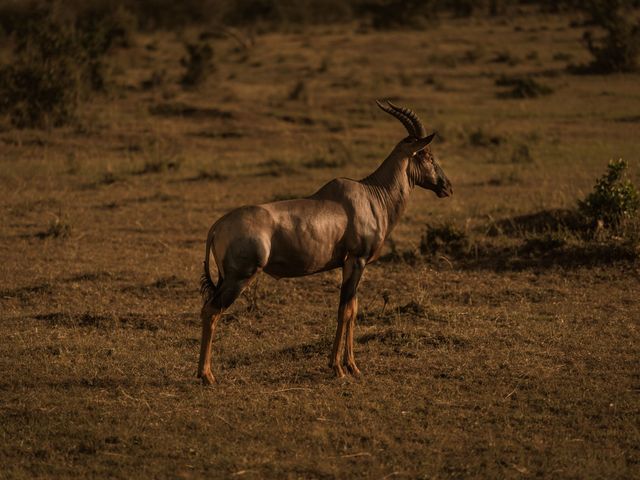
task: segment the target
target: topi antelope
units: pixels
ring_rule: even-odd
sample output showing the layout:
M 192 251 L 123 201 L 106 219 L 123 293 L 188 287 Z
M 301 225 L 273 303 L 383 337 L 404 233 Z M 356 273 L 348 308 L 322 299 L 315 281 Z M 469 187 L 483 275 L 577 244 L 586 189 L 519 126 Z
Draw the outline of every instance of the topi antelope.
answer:
M 434 191 L 439 198 L 452 195 L 452 186 L 428 147 L 436 133 L 427 136 L 422 122 L 414 112 L 390 103 L 384 104 L 377 102 L 378 106 L 401 122 L 410 134 L 399 142 L 376 171 L 360 181 L 343 178 L 333 179 L 310 197 L 238 208 L 224 215 L 210 228 L 207 239 L 201 289 L 204 301 L 201 313 L 202 334 L 198 373 L 204 384 L 212 384 L 215 380 L 211 370 L 212 337 L 221 314 L 230 306 L 258 273 L 263 271 L 275 278 L 303 276 L 342 267 L 343 276 L 339 304 L 337 329 L 329 364 L 337 377 L 343 377 L 346 371 L 355 376 L 360 373 L 355 361 L 353 347 L 354 329 L 358 303 L 356 291 L 366 265 L 379 257 L 385 240 L 391 232 L 404 210 L 413 187 L 417 186 Z M 218 272 L 217 284 L 212 283 L 210 267 L 210 255 L 215 259 Z

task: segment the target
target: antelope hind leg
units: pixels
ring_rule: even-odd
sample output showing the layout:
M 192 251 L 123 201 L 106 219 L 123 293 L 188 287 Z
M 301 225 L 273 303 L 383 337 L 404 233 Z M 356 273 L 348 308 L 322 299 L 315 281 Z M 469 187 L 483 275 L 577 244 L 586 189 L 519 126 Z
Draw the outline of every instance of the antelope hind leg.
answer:
M 201 344 L 198 368 L 198 378 L 201 378 L 204 385 L 212 385 L 216 381 L 211 371 L 212 342 L 217 323 L 222 313 L 222 311 L 216 309 L 209 304 L 211 303 L 206 303 L 203 307 L 201 312 L 202 330 Z
M 204 385 L 211 385 L 216 381 L 211 370 L 212 342 L 216 326 L 220 317 L 225 310 L 229 308 L 250 282 L 254 278 L 254 274 L 248 278 L 236 279 L 225 279 L 210 300 L 206 301 L 202 309 L 201 315 L 202 325 L 202 332 L 201 345 L 198 368 L 198 378 L 201 378 Z

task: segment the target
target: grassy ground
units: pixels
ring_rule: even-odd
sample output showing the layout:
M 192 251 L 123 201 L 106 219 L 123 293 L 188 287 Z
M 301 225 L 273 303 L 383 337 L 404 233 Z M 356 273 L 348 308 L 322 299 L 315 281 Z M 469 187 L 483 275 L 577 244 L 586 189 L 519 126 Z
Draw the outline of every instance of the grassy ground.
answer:
M 493 477 L 629 478 L 640 475 L 638 264 L 569 240 L 549 258 L 512 247 L 528 239 L 526 231 L 515 237 L 491 227 L 542 210 L 572 208 L 590 189 L 610 158 L 626 158 L 637 185 L 640 94 L 638 75 L 578 76 L 567 74 L 566 65 L 589 60 L 568 17 L 532 16 L 509 19 L 447 20 L 425 32 L 360 32 L 348 27 L 326 27 L 296 33 L 260 35 L 246 52 L 229 39 L 212 39 L 217 71 L 196 91 L 180 88 L 182 41 L 194 39 L 199 33 L 137 35 L 135 45 L 112 58 L 112 92 L 83 107 L 80 126 L 45 132 L 4 128 L 0 133 L 0 256 L 0 478 L 129 477 L 178 478 L 436 478 Z M 200 301 L 197 291 L 207 230 L 213 221 L 232 207 L 309 194 L 336 175 L 358 178 L 373 170 L 403 135 L 400 124 L 375 108 L 374 98 L 388 97 L 414 109 L 441 137 L 433 147 L 454 186 L 454 197 L 444 200 L 419 190 L 393 236 L 397 252 L 416 252 L 426 223 L 450 222 L 472 239 L 468 255 L 478 243 L 484 260 L 459 262 L 445 255 L 369 265 L 361 289 L 356 353 L 363 379 L 334 380 L 326 364 L 335 329 L 339 273 L 276 282 L 264 275 L 224 318 L 214 345 L 214 372 L 221 382 L 208 390 L 196 381 Z M 511 88 L 495 85 L 500 76 L 528 75 L 554 92 L 537 98 L 507 98 Z M 155 71 L 162 82 L 151 88 L 140 87 Z

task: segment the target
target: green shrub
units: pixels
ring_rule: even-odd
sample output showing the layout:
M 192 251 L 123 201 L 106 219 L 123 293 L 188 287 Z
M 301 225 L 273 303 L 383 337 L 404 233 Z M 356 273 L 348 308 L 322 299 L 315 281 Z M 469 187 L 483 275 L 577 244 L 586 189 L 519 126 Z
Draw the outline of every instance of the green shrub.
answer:
M 588 49 L 595 59 L 587 66 L 587 70 L 598 73 L 628 72 L 637 71 L 640 66 L 640 23 L 633 14 L 633 9 L 636 3 L 632 0 L 589 0 L 583 7 L 591 17 L 592 23 L 606 31 L 604 37 L 596 39 L 590 30 L 584 33 L 583 38 Z
M 610 161 L 606 173 L 597 181 L 593 191 L 583 200 L 578 203 L 579 209 L 589 222 L 596 226 L 601 221 L 607 227 L 617 228 L 634 216 L 640 207 L 640 195 L 634 184 L 626 177 L 627 161 L 620 159 Z
M 203 83 L 211 73 L 215 71 L 215 66 L 213 62 L 213 49 L 208 43 L 202 42 L 195 44 L 185 44 L 188 56 L 181 59 L 181 64 L 186 70 L 181 79 L 181 84 L 186 87 L 194 87 Z

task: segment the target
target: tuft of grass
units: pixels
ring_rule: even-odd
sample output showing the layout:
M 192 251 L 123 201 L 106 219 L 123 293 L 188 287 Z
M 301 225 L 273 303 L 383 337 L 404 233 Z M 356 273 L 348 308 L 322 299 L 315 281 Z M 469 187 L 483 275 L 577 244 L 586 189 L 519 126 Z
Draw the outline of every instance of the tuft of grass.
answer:
M 309 95 L 306 82 L 302 80 L 298 80 L 287 96 L 288 99 L 292 101 L 307 101 Z
M 69 237 L 71 233 L 72 229 L 71 225 L 67 219 L 59 216 L 55 216 L 53 220 L 51 220 L 47 229 L 43 231 L 36 234 L 37 237 L 41 239 L 52 238 L 61 239 L 65 239 Z
M 227 180 L 230 177 L 217 171 L 212 171 L 201 169 L 197 174 L 192 177 L 188 178 L 187 181 L 196 182 L 201 182 L 199 181 L 208 182 L 219 182 Z
M 505 91 L 499 92 L 497 96 L 500 98 L 518 98 L 522 99 L 527 98 L 535 98 L 553 93 L 554 90 L 550 87 L 539 82 L 529 76 L 513 76 L 501 75 L 495 82 L 496 86 L 506 87 L 510 87 L 510 89 Z
M 570 53 L 562 52 L 557 52 L 552 56 L 552 60 L 557 61 L 570 61 L 573 57 L 574 56 Z
M 277 158 L 272 158 L 260 163 L 259 166 L 263 168 L 258 175 L 263 176 L 267 176 L 278 177 L 297 173 L 298 171 L 292 163 L 292 162 L 283 159 Z
M 503 51 L 496 53 L 494 57 L 491 61 L 495 63 L 505 63 L 510 66 L 514 66 L 520 63 L 520 59 L 512 54 L 508 51 Z
M 304 163 L 304 167 L 314 169 L 333 168 L 337 168 L 342 167 L 346 165 L 346 161 L 342 158 L 328 158 L 324 156 L 319 155 Z
M 534 158 L 528 145 L 524 143 L 518 143 L 514 148 L 511 154 L 511 163 L 520 164 L 529 164 L 534 162 Z
M 166 79 L 166 70 L 162 69 L 160 70 L 154 70 L 149 78 L 142 81 L 140 85 L 143 90 L 151 90 L 161 86 L 165 83 Z
M 194 44 L 186 43 L 185 48 L 187 52 L 187 56 L 182 58 L 180 63 L 186 69 L 180 81 L 183 86 L 189 88 L 195 87 L 203 84 L 208 77 L 216 70 L 213 60 L 214 54 L 213 48 L 207 42 L 199 42 Z
M 105 171 L 99 180 L 98 183 L 102 185 L 110 185 L 115 183 L 121 180 L 122 178 L 121 176 L 117 174 L 110 170 L 106 171 L 106 173 Z
M 499 135 L 489 133 L 485 131 L 482 127 L 479 127 L 469 132 L 468 137 L 468 141 L 469 145 L 476 147 L 492 147 L 499 146 L 505 142 L 505 138 Z
M 179 170 L 183 162 L 180 148 L 175 142 L 171 142 L 160 138 L 152 138 L 143 150 L 144 163 L 141 169 L 138 173 L 141 174 L 158 173 L 170 171 L 175 171 Z

